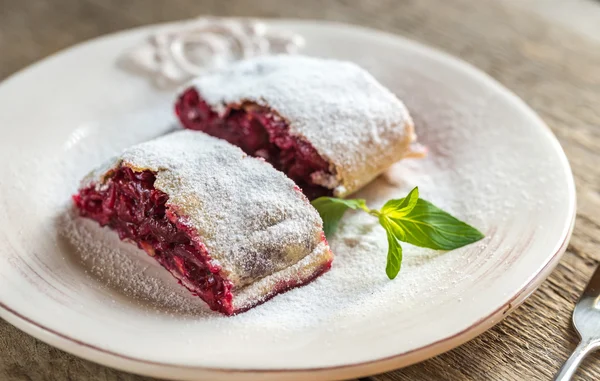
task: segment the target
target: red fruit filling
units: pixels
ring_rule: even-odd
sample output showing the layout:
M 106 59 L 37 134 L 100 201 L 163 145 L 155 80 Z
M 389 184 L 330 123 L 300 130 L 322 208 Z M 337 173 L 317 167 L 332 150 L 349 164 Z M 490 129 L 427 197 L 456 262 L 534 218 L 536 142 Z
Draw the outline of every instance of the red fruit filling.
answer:
M 108 226 L 117 231 L 121 239 L 133 241 L 173 274 L 181 284 L 200 297 L 214 310 L 229 315 L 233 314 L 231 283 L 219 275 L 220 267 L 210 264 L 210 257 L 207 249 L 200 241 L 195 234 L 173 210 L 166 206 L 168 195 L 154 188 L 155 175 L 150 171 L 136 172 L 126 167 L 121 167 L 110 174 L 110 178 L 104 186 L 98 188 L 93 185 L 80 191 L 73 199 L 81 214 L 96 221 L 102 226 Z
M 248 103 L 243 105 L 229 106 L 223 116 L 219 116 L 204 100 L 200 99 L 198 92 L 194 88 L 189 88 L 181 95 L 175 106 L 177 115 L 185 128 L 202 131 L 210 135 L 224 139 L 239 147 L 249 155 L 263 158 L 269 162 L 277 169 L 283 172 L 297 184 L 308 198 L 312 199 L 322 196 L 329 196 L 333 194 L 332 190 L 314 182 L 313 174 L 318 178 L 333 176 L 329 168 L 329 164 L 321 157 L 310 143 L 298 137 L 290 135 L 288 124 L 267 108 Z

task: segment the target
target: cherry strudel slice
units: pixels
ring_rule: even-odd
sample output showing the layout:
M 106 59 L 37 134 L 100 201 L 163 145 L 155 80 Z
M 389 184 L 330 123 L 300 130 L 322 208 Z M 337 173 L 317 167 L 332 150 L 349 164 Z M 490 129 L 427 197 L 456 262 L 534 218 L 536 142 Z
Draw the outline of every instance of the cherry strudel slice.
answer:
M 220 71 L 195 79 L 181 93 L 176 103 L 176 112 L 183 126 L 189 129 L 199 130 L 237 145 L 250 155 L 264 158 L 295 181 L 310 199 L 325 195 L 343 197 L 364 186 L 395 162 L 403 158 L 423 154 L 414 143 L 416 139 L 412 120 L 404 104 L 369 73 L 354 63 L 341 61 L 288 55 L 284 56 L 264 56 L 238 62 Z
M 222 140 L 194 131 L 180 131 L 130 148 L 108 165 L 90 174 L 84 181 L 74 201 L 81 214 L 115 230 L 123 240 L 132 241 L 154 258 L 191 291 L 200 297 L 214 310 L 230 315 L 247 310 L 281 292 L 307 283 L 330 268 L 333 257 L 323 233 L 320 216 L 292 181 L 263 160 L 248 156 L 238 148 Z

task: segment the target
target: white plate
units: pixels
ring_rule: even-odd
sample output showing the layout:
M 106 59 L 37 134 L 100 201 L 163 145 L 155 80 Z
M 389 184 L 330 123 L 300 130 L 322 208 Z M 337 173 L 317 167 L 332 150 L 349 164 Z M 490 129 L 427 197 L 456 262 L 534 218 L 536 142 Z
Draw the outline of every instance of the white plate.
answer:
M 176 122 L 172 114 L 173 95 L 155 90 L 145 81 L 115 67 L 117 57 L 143 39 L 155 26 L 108 36 L 71 48 L 17 74 L 0 84 L 0 307 L 0 315 L 29 334 L 78 356 L 127 371 L 169 378 L 262 380 L 323 379 L 354 377 L 385 371 L 420 361 L 450 349 L 485 331 L 518 305 L 547 277 L 565 250 L 573 226 L 575 211 L 574 181 L 565 155 L 549 129 L 523 102 L 486 75 L 459 60 L 397 36 L 341 24 L 289 20 L 269 23 L 301 33 L 306 39 L 305 54 L 352 60 L 363 65 L 405 101 L 415 117 L 421 140 L 431 151 L 426 160 L 402 162 L 361 192 L 373 206 L 418 184 L 424 197 L 481 229 L 487 236 L 485 241 L 441 255 L 406 246 L 404 267 L 397 280 L 387 281 L 384 271 L 386 246 L 383 232 L 362 237 L 360 233 L 374 228 L 357 214 L 350 216 L 331 244 L 337 256 L 331 271 L 311 284 L 279 296 L 261 306 L 231 319 L 210 314 L 143 254 L 115 240 L 115 247 L 78 250 L 57 234 L 64 229 L 64 209 L 81 176 L 104 159 L 128 145 L 165 132 Z M 361 273 L 353 271 L 366 261 L 373 261 L 372 270 Z M 176 307 L 189 302 L 188 312 Z M 122 259 L 121 266 L 109 267 Z

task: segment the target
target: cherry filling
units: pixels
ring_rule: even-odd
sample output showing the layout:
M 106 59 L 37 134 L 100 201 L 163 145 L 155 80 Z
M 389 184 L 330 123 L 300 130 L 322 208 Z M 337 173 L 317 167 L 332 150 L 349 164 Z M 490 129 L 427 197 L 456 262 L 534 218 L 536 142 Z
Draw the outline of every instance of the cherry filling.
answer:
M 210 257 L 206 248 L 196 237 L 195 232 L 185 225 L 180 217 L 167 207 L 168 195 L 154 188 L 155 175 L 150 171 L 136 172 L 126 167 L 121 167 L 111 173 L 106 186 L 98 187 L 92 186 L 82 189 L 73 199 L 81 214 L 96 221 L 102 226 L 108 226 L 118 232 L 119 236 L 122 240 L 132 240 L 173 274 L 185 287 L 202 298 L 212 309 L 229 315 L 233 314 L 231 283 L 219 275 L 220 267 L 210 264 Z
M 287 123 L 282 119 L 276 116 L 267 108 L 248 104 L 237 107 L 229 107 L 223 117 L 215 113 L 205 101 L 200 98 L 198 92 L 191 87 L 181 95 L 176 104 L 176 113 L 185 128 L 202 131 L 210 135 L 224 139 L 239 147 L 249 155 L 263 158 L 269 162 L 277 169 L 287 174 L 303 191 L 310 200 L 322 196 L 331 196 L 334 192 L 323 185 L 315 183 L 315 179 L 333 178 L 329 165 L 317 152 L 311 144 L 297 137 L 290 135 Z

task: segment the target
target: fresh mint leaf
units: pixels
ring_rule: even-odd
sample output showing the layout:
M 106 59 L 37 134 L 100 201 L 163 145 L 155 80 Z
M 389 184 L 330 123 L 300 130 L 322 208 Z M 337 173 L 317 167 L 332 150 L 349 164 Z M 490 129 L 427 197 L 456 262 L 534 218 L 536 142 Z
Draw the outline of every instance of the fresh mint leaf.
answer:
M 372 210 L 367 207 L 365 200 L 361 199 L 355 199 L 347 200 L 330 197 L 322 197 L 311 202 L 322 218 L 325 235 L 329 237 L 335 232 L 342 217 L 348 209 L 360 209 L 378 218 L 379 222 L 386 232 L 388 247 L 386 273 L 390 279 L 395 279 L 401 268 L 403 252 L 401 242 L 406 242 L 417 246 L 440 250 L 452 250 L 480 240 L 485 236 L 473 227 L 461 221 L 427 201 L 419 198 L 419 191 L 416 186 L 405 198 L 389 200 L 380 210 Z
M 473 227 L 459 220 L 427 201 L 419 198 L 414 208 L 407 214 L 403 216 L 390 212 L 384 215 L 388 217 L 390 228 L 398 239 L 416 246 L 425 247 L 438 250 L 452 250 L 472 243 L 481 239 L 485 236 Z
M 326 237 L 329 238 L 336 230 L 340 220 L 348 209 L 361 209 L 367 212 L 371 211 L 367 207 L 364 199 L 342 199 L 330 197 L 321 197 L 312 201 L 312 204 L 319 213 L 323 222 L 323 229 Z
M 412 211 L 416 205 L 419 198 L 419 194 L 418 187 L 415 187 L 405 198 L 399 199 L 394 199 L 387 201 L 383 207 L 381 208 L 380 213 L 390 217 L 398 218 L 406 215 Z
M 379 221 L 382 226 L 386 231 L 387 238 L 388 242 L 388 250 L 386 268 L 386 273 L 389 279 L 394 279 L 397 275 L 401 269 L 402 257 L 402 249 L 401 245 L 396 236 L 394 230 L 388 217 L 381 215 L 379 217 Z

